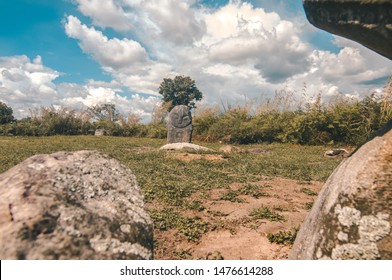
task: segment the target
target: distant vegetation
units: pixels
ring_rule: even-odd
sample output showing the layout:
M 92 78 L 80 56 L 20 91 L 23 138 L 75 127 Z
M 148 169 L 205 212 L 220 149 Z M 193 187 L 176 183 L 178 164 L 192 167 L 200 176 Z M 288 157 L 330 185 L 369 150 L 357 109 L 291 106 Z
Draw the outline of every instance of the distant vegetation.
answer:
M 385 90 L 385 95 L 381 97 L 374 94 L 361 100 L 342 97 L 333 99 L 326 103 L 321 102 L 321 93 L 311 101 L 299 102 L 294 99 L 292 94 L 282 91 L 276 93 L 275 97 L 256 106 L 252 104 L 228 108 L 219 109 L 210 107 L 198 108 L 193 119 L 194 128 L 193 138 L 198 141 L 242 144 L 261 143 L 287 143 L 313 145 L 360 145 L 373 133 L 392 119 L 392 97 L 391 80 Z M 30 117 L 15 121 L 10 113 L 13 110 L 2 103 L 0 135 L 9 136 L 39 136 L 62 135 L 93 135 L 97 128 L 102 128 L 106 130 L 108 135 L 155 138 L 166 138 L 166 126 L 164 120 L 166 109 L 157 110 L 150 123 L 142 124 L 138 116 L 131 115 L 127 117 L 120 115 L 113 104 L 105 104 L 89 108 L 84 113 L 64 108 L 44 107 L 30 114 Z

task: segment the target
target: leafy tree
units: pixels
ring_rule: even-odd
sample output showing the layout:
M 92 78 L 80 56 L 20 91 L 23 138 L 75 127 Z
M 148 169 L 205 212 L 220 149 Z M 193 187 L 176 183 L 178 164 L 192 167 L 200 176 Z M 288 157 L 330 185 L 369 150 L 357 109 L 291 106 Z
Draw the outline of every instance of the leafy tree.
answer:
M 13 112 L 12 108 L 8 106 L 4 103 L 0 101 L 0 124 L 4 124 L 12 122 L 14 119 Z
M 195 108 L 195 101 L 198 101 L 202 99 L 203 95 L 201 91 L 199 91 L 195 84 L 195 81 L 189 77 L 181 76 L 176 76 L 174 79 L 166 78 L 161 83 L 159 88 L 159 92 L 163 97 L 163 102 L 167 104 L 168 111 L 169 111 L 178 105 L 186 105 L 191 108 Z
M 106 121 L 113 122 L 118 120 L 120 114 L 119 113 L 115 106 L 115 104 L 111 104 L 107 103 L 106 104 L 102 104 L 93 106 L 88 108 L 88 112 L 96 119 L 100 121 Z

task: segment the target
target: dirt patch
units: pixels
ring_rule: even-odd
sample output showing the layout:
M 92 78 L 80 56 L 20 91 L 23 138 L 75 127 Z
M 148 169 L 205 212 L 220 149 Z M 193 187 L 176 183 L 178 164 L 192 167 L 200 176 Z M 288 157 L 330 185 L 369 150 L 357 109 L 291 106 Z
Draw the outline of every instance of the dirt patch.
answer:
M 289 231 L 295 228 L 299 228 L 304 220 L 316 196 L 310 194 L 319 192 L 323 183 L 319 182 L 300 182 L 293 180 L 278 178 L 266 178 L 258 182 L 232 184 L 229 189 L 215 189 L 206 193 L 194 194 L 188 201 L 199 201 L 203 206 L 203 210 L 186 210 L 181 214 L 191 217 L 197 216 L 211 224 L 208 233 L 203 233 L 198 241 L 188 241 L 182 234 L 174 229 L 163 231 L 156 229 L 154 233 L 156 242 L 155 251 L 155 259 L 216 259 L 237 260 L 242 259 L 246 260 L 269 259 L 286 259 L 291 248 L 292 244 L 281 244 L 271 243 L 266 236 L 270 233 L 277 233 L 281 231 Z M 284 219 L 279 221 L 271 221 L 267 219 L 258 219 L 250 215 L 253 210 L 265 207 L 278 214 Z M 148 204 L 149 209 L 159 209 L 158 205 Z M 253 193 L 244 191 L 252 188 Z M 254 195 L 262 193 L 260 196 Z
M 181 153 L 171 153 L 167 155 L 168 157 L 177 159 L 182 160 L 188 162 L 194 160 L 198 160 L 202 159 L 210 161 L 222 161 L 226 160 L 222 155 L 216 154 L 199 154 Z

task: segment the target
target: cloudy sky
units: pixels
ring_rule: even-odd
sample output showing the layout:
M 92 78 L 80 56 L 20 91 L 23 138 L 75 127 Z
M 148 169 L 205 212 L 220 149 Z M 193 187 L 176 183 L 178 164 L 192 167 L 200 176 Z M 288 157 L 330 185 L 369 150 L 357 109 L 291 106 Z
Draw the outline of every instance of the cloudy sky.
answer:
M 32 108 L 53 105 L 74 108 L 81 108 L 104 103 L 114 103 L 123 114 L 138 114 L 147 121 L 160 98 L 157 88 L 164 78 L 172 78 L 178 75 L 190 76 L 205 96 L 200 105 L 239 105 L 249 101 L 259 102 L 272 96 L 276 90 L 285 89 L 301 96 L 306 88 L 307 97 L 321 92 L 325 99 L 335 94 L 363 96 L 383 87 L 392 72 L 392 62 L 358 44 L 316 29 L 307 22 L 300 0 L 250 0 L 246 1 L 210 0 L 14 0 L 0 2 L 0 100 L 13 108 L 15 116 L 19 118 L 27 116 Z

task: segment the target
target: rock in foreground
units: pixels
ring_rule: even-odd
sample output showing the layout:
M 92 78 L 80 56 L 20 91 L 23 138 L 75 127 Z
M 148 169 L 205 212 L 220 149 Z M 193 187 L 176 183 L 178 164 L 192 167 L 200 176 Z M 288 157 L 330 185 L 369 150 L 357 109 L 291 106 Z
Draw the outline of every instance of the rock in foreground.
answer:
M 152 223 L 145 211 L 143 200 L 135 177 L 130 170 L 116 160 L 98 152 L 90 151 L 81 151 L 77 152 L 60 152 L 49 155 L 38 155 L 30 158 L 0 175 L 0 259 L 151 259 L 153 242 L 152 229 Z
M 392 259 L 392 149 L 392 124 L 390 124 L 372 140 L 364 145 L 350 157 L 343 161 L 328 179 L 308 216 L 302 226 L 289 257 L 293 259 L 333 259 L 337 260 L 344 259 Z

